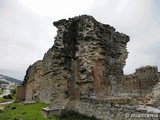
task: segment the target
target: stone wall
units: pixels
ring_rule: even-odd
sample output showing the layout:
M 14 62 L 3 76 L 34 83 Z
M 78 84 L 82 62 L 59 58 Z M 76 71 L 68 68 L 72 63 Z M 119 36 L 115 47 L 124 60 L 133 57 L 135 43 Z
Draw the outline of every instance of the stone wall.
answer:
M 24 86 L 20 85 L 21 86 L 17 86 L 16 93 L 16 101 L 24 101 L 25 99 L 26 92 L 26 88 Z
M 51 90 L 50 84 L 51 85 L 48 79 L 44 79 L 46 78 L 41 76 L 45 75 L 43 73 L 43 68 L 42 61 L 37 61 L 37 62 L 30 66 L 27 71 L 26 74 L 25 78 L 23 83 L 26 88 L 26 94 L 25 99 L 27 102 L 34 101 L 40 101 L 46 103 L 50 103 L 50 95 L 49 93 Z
M 158 71 L 158 83 L 154 85 L 154 88 L 153 86 L 152 91 L 143 98 L 143 101 L 147 104 L 151 106 L 158 107 L 156 106 L 160 106 L 160 74 Z
M 67 20 L 63 19 L 53 23 L 57 28 L 57 35 L 55 38 L 55 44 L 48 51 L 44 56 L 43 60 L 37 62 L 28 68 L 28 71 L 25 77 L 26 85 L 26 100 L 39 100 L 42 102 L 47 102 L 51 101 L 52 105 L 65 103 L 69 99 L 70 101 L 78 99 L 81 97 L 103 97 L 111 92 L 110 87 L 111 85 L 108 76 L 123 76 L 123 69 L 127 56 L 127 52 L 126 45 L 130 38 L 124 34 L 115 31 L 115 28 L 108 25 L 97 22 L 92 16 L 83 15 L 73 18 Z M 44 97 L 46 101 L 43 100 Z
M 141 99 L 141 104 L 144 103 L 143 99 L 152 92 L 155 93 L 153 88 L 159 81 L 159 75 L 157 67 L 148 66 L 137 69 L 135 73 L 128 75 L 123 75 L 123 68 L 125 65 L 125 60 L 127 59 L 128 53 L 126 47 L 129 37 L 122 33 L 117 32 L 112 26 L 98 22 L 91 16 L 85 15 L 67 19 L 63 19 L 53 23 L 56 28 L 57 26 L 57 35 L 55 39 L 54 45 L 50 48 L 44 56 L 42 60 L 38 61 L 29 67 L 26 74 L 23 84 L 26 89 L 26 93 L 25 101 L 38 101 L 46 103 L 50 103 L 50 106 L 54 108 L 65 107 L 69 111 L 76 111 L 83 114 L 91 116 L 93 115 L 97 118 L 106 120 L 107 116 L 110 119 L 124 119 L 124 111 L 134 112 L 134 107 L 140 103 L 139 99 Z
M 103 97 L 110 93 L 110 88 L 111 84 L 108 78 L 109 75 L 118 76 L 123 76 L 123 68 L 125 64 L 125 61 L 127 57 L 127 52 L 126 45 L 129 40 L 129 38 L 127 35 L 116 32 L 114 28 L 108 25 L 97 22 L 93 17 L 84 15 L 78 17 L 67 19 L 69 20 L 61 20 L 53 23 L 58 28 L 57 35 L 55 38 L 55 43 L 53 47 L 56 51 L 52 53 L 59 55 L 51 61 L 58 61 L 56 65 L 54 62 L 52 66 L 57 65 L 59 66 L 58 69 L 54 67 L 52 69 L 57 72 L 55 77 L 59 76 L 60 80 L 66 80 L 67 86 L 64 85 L 63 88 L 66 88 L 66 91 L 62 91 L 61 95 L 65 92 L 70 101 L 69 105 L 78 99 L 85 97 Z M 56 80 L 58 78 L 52 77 L 53 80 Z M 74 109 L 74 106 L 69 107 Z M 54 100 L 56 98 L 52 97 Z
M 25 101 L 30 102 L 33 100 L 34 94 L 34 88 L 33 90 L 34 86 L 34 81 L 30 81 L 32 82 L 27 83 L 26 88 L 26 92 Z
M 142 95 L 143 96 L 151 92 L 153 88 L 158 82 L 159 81 L 158 74 L 158 70 L 157 66 L 144 66 L 146 67 L 142 67 L 138 69 L 136 69 L 136 73 L 135 73 L 137 77 L 138 81 L 140 81 L 140 85 L 138 86 L 140 86 L 140 90 Z
M 118 94 L 123 95 L 135 96 L 136 97 L 141 98 L 150 93 L 155 85 L 157 84 L 159 80 L 158 75 L 158 70 L 156 66 L 147 66 L 143 67 L 136 69 L 136 72 L 132 74 L 123 76 L 118 82 L 118 79 L 116 85 L 118 86 L 117 88 Z

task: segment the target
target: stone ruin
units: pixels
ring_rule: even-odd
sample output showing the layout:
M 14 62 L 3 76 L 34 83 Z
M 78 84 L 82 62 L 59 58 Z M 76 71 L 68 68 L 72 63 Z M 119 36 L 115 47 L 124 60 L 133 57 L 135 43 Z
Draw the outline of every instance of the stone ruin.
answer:
M 28 68 L 22 85 L 17 87 L 17 101 L 21 101 L 23 100 L 27 102 L 37 101 L 45 103 L 49 103 L 51 108 L 64 108 L 68 111 L 74 111 L 89 116 L 93 116 L 98 119 L 107 120 L 113 119 L 115 120 L 132 119 L 131 116 L 125 116 L 126 113 L 140 113 L 145 110 L 139 110 L 139 105 L 146 105 L 154 107 L 160 111 L 158 108 L 160 105 L 160 74 L 156 66 L 147 66 L 136 69 L 135 73 L 128 75 L 124 75 L 123 70 L 128 54 L 126 47 L 128 41 L 129 43 L 129 36 L 118 32 L 112 26 L 98 22 L 91 16 L 85 15 L 67 19 L 63 19 L 53 23 L 54 26 L 58 28 L 54 44 L 47 52 L 44 56 L 43 59 L 36 62 Z M 146 109 L 145 113 L 148 113 Z

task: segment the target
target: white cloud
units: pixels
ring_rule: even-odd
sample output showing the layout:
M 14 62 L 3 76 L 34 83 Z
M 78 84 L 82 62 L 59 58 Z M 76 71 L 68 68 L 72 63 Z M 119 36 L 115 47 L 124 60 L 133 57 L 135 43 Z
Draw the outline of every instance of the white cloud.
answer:
M 16 76 L 17 78 L 18 74 L 17 71 L 23 71 L 23 77 L 28 66 L 34 62 L 39 59 L 42 59 L 43 55 L 48 49 L 50 47 L 53 45 L 53 36 L 49 36 L 48 33 L 48 27 L 52 26 L 52 22 L 50 18 L 44 17 L 42 17 L 34 13 L 26 8 L 21 3 L 16 0 L 15 1 L 5 0 L 1 9 L 0 10 L 0 34 L 1 32 L 0 41 L 0 46 L 1 44 L 0 51 L 1 58 L 0 61 L 0 69 L 2 69 L 9 72 L 5 74 L 10 74 L 12 70 L 12 77 Z M 20 75 L 19 79 L 22 79 L 22 76 Z
M 129 73 L 133 73 L 137 67 L 139 67 L 147 65 L 158 65 L 160 68 L 160 65 L 158 61 L 158 54 L 156 54 L 159 49 L 159 48 L 153 45 L 157 44 L 159 40 L 160 42 L 159 30 L 160 32 L 160 24 L 156 22 L 158 17 L 155 14 L 160 16 L 160 13 L 155 12 L 155 9 L 152 1 L 142 0 L 141 1 L 137 0 L 101 0 L 101 2 L 97 0 L 94 5 L 90 11 L 91 14 L 95 16 L 98 20 L 104 23 L 107 23 L 113 26 L 118 30 L 116 31 L 122 32 L 130 36 L 130 41 L 127 46 L 128 52 L 129 50 L 129 55 L 124 69 L 127 74 Z M 152 52 L 149 51 L 152 49 Z M 155 17 L 153 18 L 154 15 Z

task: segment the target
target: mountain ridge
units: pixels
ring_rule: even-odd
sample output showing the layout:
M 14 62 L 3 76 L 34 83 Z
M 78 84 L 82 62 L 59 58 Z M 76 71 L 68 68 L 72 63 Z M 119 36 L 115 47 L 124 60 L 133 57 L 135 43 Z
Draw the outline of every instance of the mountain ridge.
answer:
M 23 82 L 22 81 L 12 77 L 1 74 L 0 75 L 0 82 L 14 83 L 16 84 L 14 85 L 19 85 Z

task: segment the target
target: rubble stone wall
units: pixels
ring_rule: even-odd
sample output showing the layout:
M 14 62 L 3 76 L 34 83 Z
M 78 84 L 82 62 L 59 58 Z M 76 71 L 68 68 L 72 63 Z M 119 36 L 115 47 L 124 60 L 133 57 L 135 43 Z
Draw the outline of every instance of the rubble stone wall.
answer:
M 16 93 L 16 101 L 24 101 L 25 99 L 26 92 L 26 88 L 23 86 L 17 86 Z
M 146 66 L 144 67 L 138 68 L 134 74 L 126 75 L 124 75 L 119 81 L 118 80 L 116 85 L 118 86 L 117 92 L 122 95 L 126 94 L 132 96 L 136 96 L 140 98 L 144 97 L 145 95 L 150 93 L 155 85 L 157 84 L 159 80 L 158 75 L 158 70 L 156 66 Z
M 128 53 L 126 47 L 127 43 L 130 37 L 122 33 L 117 32 L 112 26 L 98 22 L 91 16 L 85 15 L 67 19 L 63 19 L 53 23 L 53 24 L 57 29 L 57 35 L 55 39 L 54 45 L 45 54 L 42 60 L 38 61 L 29 67 L 26 74 L 23 84 L 26 89 L 26 101 L 38 101 L 46 103 L 50 103 L 50 107 L 65 107 L 67 110 L 76 111 L 83 114 L 91 116 L 93 115 L 97 118 L 106 120 L 107 116 L 113 119 L 124 119 L 124 115 L 125 111 L 132 112 L 135 110 L 133 106 L 139 103 L 138 99 L 146 97 L 149 93 L 154 91 L 153 87 L 159 82 L 159 75 L 157 67 L 148 66 L 137 69 L 135 73 L 128 75 L 124 75 L 123 70 L 126 63 L 125 60 L 127 59 Z M 117 115 L 117 118 L 114 116 Z
M 33 86 L 32 90 L 27 88 L 26 93 L 26 99 L 28 95 L 30 99 L 43 101 L 44 102 L 43 98 L 46 98 L 54 104 L 61 100 L 67 101 L 69 99 L 71 100 L 78 99 L 81 97 L 103 97 L 111 92 L 111 85 L 108 77 L 109 75 L 118 76 L 123 76 L 123 69 L 128 53 L 126 47 L 129 38 L 127 35 L 117 32 L 116 32 L 114 28 L 108 25 L 97 22 L 93 17 L 85 15 L 72 18 L 67 20 L 63 19 L 53 23 L 57 28 L 57 35 L 55 38 L 55 42 L 52 48 L 51 47 L 44 56 L 43 60 L 36 63 L 29 67 L 28 71 L 25 77 L 25 79 L 28 88 Z M 30 80 L 35 82 L 31 82 L 29 85 Z M 29 91 L 33 91 L 32 93 Z

